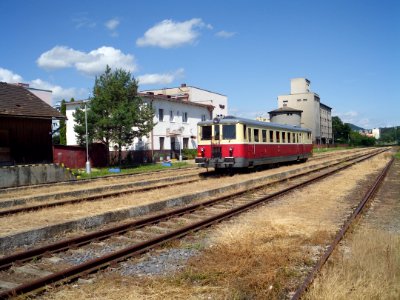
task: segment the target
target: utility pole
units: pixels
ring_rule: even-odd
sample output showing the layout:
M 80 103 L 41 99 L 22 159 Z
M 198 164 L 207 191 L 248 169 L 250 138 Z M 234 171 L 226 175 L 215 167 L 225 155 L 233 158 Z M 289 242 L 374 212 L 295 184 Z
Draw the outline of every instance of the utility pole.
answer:
M 86 164 L 86 173 L 89 174 L 91 173 L 91 168 L 89 159 L 88 144 L 88 132 L 87 115 L 87 104 L 85 101 L 85 119 L 86 137 L 86 159 L 87 157 Z

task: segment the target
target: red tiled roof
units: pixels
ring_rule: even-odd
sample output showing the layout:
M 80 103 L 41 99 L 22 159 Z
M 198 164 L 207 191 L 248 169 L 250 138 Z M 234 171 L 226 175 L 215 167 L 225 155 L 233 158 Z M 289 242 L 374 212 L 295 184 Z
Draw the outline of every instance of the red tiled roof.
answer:
M 57 118 L 61 119 L 66 117 L 65 116 L 25 88 L 23 87 L 3 82 L 0 82 L 0 116 L 11 116 L 39 118 Z

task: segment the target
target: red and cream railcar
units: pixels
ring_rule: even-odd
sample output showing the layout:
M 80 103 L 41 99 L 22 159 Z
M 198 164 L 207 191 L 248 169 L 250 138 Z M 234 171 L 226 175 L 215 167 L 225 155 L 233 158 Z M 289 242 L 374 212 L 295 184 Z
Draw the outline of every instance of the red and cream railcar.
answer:
M 229 116 L 222 118 L 215 118 L 214 120 L 198 122 L 198 152 L 195 162 L 202 167 L 212 167 L 217 169 L 224 168 L 242 168 L 291 161 L 306 161 L 312 154 L 312 139 L 310 130 L 294 126 L 258 121 Z

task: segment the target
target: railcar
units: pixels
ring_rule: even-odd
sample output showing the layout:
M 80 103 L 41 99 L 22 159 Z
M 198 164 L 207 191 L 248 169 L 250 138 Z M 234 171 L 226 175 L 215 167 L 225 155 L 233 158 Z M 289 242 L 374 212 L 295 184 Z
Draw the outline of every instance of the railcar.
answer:
M 311 130 L 295 126 L 272 123 L 246 119 L 232 116 L 224 117 L 198 123 L 198 135 L 197 140 L 198 144 L 196 162 L 201 167 L 220 169 L 229 168 L 246 168 L 269 164 L 274 164 L 282 162 L 295 161 L 305 162 L 312 154 L 312 141 Z

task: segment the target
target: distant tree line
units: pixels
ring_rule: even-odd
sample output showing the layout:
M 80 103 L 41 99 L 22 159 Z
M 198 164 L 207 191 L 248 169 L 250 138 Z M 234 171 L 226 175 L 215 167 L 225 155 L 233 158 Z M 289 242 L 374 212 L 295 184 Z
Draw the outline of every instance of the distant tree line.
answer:
M 397 126 L 395 127 L 380 128 L 380 137 L 379 142 L 386 143 L 386 144 L 390 143 L 394 143 L 400 145 L 400 127 Z
M 352 130 L 349 124 L 343 122 L 337 115 L 332 118 L 332 127 L 334 142 L 336 144 L 348 144 L 351 146 L 372 146 L 376 144 L 376 140 L 374 137 L 370 137 L 363 135 L 356 131 Z

